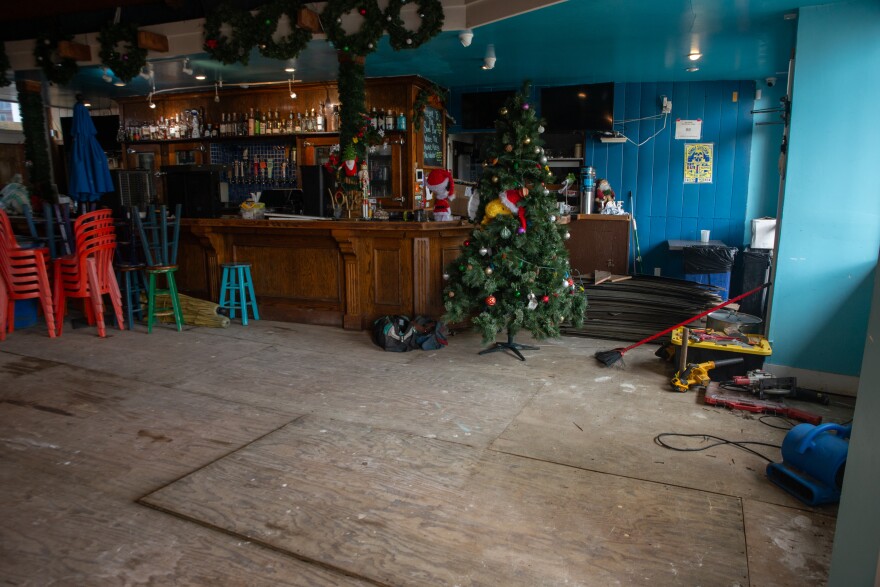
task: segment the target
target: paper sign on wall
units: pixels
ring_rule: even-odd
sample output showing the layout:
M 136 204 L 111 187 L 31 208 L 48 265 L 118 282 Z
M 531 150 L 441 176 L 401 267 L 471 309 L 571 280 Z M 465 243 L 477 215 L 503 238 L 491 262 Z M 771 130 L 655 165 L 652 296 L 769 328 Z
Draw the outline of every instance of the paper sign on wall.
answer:
M 712 183 L 713 179 L 713 168 L 714 160 L 712 143 L 690 143 L 684 145 L 685 154 L 684 161 L 684 183 Z
M 701 119 L 691 120 L 685 120 L 677 119 L 676 122 L 675 139 L 681 139 L 685 140 L 690 139 L 694 139 L 699 140 L 702 136 L 702 123 Z

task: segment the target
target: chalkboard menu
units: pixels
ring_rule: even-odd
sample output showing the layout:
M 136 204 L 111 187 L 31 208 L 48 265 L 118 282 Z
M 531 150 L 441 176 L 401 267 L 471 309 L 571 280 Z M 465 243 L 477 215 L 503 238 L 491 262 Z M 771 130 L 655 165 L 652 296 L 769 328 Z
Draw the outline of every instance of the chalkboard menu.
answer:
M 423 126 L 422 131 L 424 141 L 423 158 L 423 165 L 426 167 L 443 167 L 443 116 L 441 110 L 426 105 L 424 111 Z

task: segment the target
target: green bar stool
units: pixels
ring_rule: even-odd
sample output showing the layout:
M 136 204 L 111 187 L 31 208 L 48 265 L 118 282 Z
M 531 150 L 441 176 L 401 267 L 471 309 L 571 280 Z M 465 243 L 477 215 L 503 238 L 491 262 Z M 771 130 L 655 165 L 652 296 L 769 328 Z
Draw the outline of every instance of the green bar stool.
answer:
M 254 320 L 260 319 L 250 271 L 251 263 L 225 263 L 221 265 L 222 269 L 221 289 L 219 307 L 229 310 L 229 317 L 234 320 L 236 310 L 240 310 L 243 325 L 248 325 L 248 308 L 250 307 Z
M 135 220 L 143 247 L 146 264 L 145 272 L 148 280 L 147 295 L 147 330 L 150 334 L 155 317 L 173 315 L 177 330 L 181 331 L 184 323 L 175 277 L 178 268 L 176 263 L 179 235 L 179 224 L 181 213 L 181 205 L 177 204 L 174 219 L 169 220 L 165 206 L 161 206 L 158 212 L 152 205 L 148 209 L 146 218 L 142 221 L 138 208 L 132 208 L 132 216 Z M 156 295 L 167 294 L 172 308 L 163 307 L 157 308 Z M 161 288 L 157 286 L 158 276 L 164 276 L 165 287 Z M 169 228 L 172 233 L 169 237 Z

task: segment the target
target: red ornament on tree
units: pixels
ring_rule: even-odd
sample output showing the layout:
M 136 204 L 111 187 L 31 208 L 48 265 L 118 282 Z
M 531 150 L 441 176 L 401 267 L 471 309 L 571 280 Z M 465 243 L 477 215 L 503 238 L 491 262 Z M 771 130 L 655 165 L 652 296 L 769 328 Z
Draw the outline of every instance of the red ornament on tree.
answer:
M 487 306 L 491 306 L 490 307 L 495 305 L 497 301 L 495 297 L 493 296 L 488 296 L 485 301 L 486 301 Z
M 546 296 L 543 296 L 542 300 L 544 303 L 548 303 L 550 300 L 549 296 L 548 295 L 544 295 Z
M 213 39 L 208 39 L 205 44 L 209 48 L 213 50 L 217 48 L 218 42 L 217 40 Z

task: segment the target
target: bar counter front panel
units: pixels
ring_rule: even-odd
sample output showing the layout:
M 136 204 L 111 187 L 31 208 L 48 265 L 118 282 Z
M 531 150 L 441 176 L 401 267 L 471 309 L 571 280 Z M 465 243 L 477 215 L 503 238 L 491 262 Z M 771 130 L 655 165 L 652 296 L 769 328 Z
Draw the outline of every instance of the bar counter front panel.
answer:
M 444 312 L 442 295 L 444 267 L 458 256 L 459 248 L 472 230 L 472 226 L 462 222 L 419 223 L 405 222 L 243 220 L 239 219 L 183 219 L 181 226 L 178 285 L 182 293 L 218 302 L 223 262 L 251 262 L 251 271 L 261 316 L 265 319 L 335 326 L 357 330 L 368 328 L 376 318 L 387 314 L 424 315 L 439 318 Z

